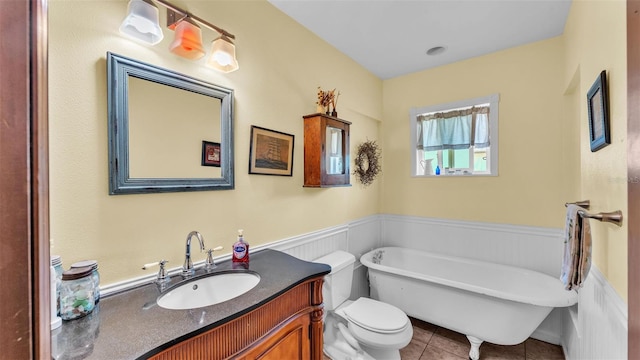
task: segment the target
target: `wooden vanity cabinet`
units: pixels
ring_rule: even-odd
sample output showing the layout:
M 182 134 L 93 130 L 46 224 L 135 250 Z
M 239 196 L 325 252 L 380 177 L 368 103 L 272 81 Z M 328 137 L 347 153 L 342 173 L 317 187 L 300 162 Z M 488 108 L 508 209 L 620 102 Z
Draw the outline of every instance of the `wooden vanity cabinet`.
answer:
M 323 187 L 350 186 L 350 174 L 349 165 L 350 161 L 349 146 L 350 122 L 328 115 L 319 113 L 304 116 L 304 187 Z
M 263 305 L 233 320 L 201 334 L 177 344 L 150 358 L 155 360 L 198 359 L 225 359 L 302 360 L 321 360 L 323 356 L 322 289 L 323 277 L 311 279 L 298 285 Z
M 256 346 L 248 350 L 245 354 L 238 356 L 238 359 L 248 360 L 253 359 L 271 360 L 302 359 L 307 360 L 311 359 L 310 334 L 310 316 L 297 316 L 280 329 Z

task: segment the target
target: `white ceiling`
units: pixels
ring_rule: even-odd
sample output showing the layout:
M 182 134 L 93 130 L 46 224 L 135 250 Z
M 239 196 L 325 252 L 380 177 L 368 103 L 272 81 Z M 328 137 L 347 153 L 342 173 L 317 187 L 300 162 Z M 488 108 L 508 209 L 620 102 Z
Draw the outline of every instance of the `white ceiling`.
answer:
M 482 55 L 520 45 L 557 36 L 562 34 L 572 0 L 268 0 L 275 6 L 305 27 L 382 79 L 386 79 Z M 446 52 L 436 56 L 428 56 L 425 51 L 436 46 L 446 46 Z

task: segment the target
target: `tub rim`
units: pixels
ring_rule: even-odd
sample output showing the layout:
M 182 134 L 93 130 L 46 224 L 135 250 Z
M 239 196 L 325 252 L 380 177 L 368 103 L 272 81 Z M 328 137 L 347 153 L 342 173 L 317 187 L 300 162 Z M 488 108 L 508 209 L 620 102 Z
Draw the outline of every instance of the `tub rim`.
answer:
M 577 290 L 563 290 L 561 281 L 549 275 L 533 270 L 510 265 L 494 263 L 487 261 L 469 258 L 453 256 L 430 251 L 394 246 L 383 246 L 371 250 L 361 256 L 359 260 L 361 264 L 368 268 L 387 273 L 394 274 L 468 291 L 501 299 L 513 301 L 537 306 L 554 307 L 570 307 L 578 302 Z M 463 282 L 440 277 L 374 263 L 371 260 L 373 254 L 379 250 L 400 249 L 400 251 L 407 251 L 424 253 L 432 257 L 446 260 L 486 266 L 489 265 L 505 271 L 515 271 L 527 273 L 532 273 L 536 276 L 546 277 L 558 281 L 558 289 L 551 289 L 554 296 L 538 296 L 534 297 L 521 295 L 516 293 L 496 289 L 488 288 Z M 394 269 L 394 271 L 388 271 L 385 269 Z

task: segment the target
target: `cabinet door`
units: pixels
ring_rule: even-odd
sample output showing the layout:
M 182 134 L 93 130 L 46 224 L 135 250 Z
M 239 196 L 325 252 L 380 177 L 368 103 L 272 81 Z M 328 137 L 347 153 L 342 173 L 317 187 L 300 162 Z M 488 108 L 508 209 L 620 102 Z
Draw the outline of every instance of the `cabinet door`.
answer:
M 350 122 L 323 114 L 304 115 L 304 187 L 321 187 L 350 186 L 350 157 L 349 152 Z
M 350 160 L 349 153 L 349 124 L 335 119 L 326 118 L 325 123 L 322 150 L 323 161 L 322 176 L 322 185 L 344 186 L 349 185 L 350 180 L 349 165 Z
M 309 335 L 310 317 L 307 313 L 290 321 L 281 328 L 243 356 L 242 359 L 279 360 L 287 359 L 288 360 L 309 360 L 311 357 L 311 353 Z

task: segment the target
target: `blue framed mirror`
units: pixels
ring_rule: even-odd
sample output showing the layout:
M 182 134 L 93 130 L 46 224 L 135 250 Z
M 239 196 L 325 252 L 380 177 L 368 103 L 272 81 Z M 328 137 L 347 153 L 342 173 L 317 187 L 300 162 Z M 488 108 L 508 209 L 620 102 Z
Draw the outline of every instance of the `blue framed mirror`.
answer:
M 229 190 L 234 188 L 233 143 L 233 90 L 199 80 L 179 73 L 108 52 L 107 58 L 109 150 L 109 195 L 194 191 Z

